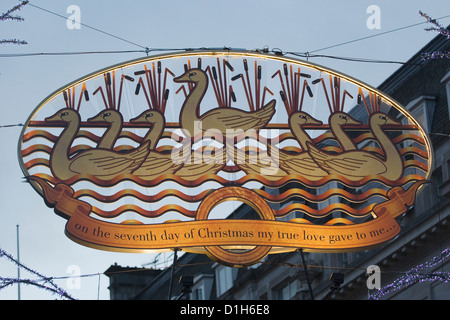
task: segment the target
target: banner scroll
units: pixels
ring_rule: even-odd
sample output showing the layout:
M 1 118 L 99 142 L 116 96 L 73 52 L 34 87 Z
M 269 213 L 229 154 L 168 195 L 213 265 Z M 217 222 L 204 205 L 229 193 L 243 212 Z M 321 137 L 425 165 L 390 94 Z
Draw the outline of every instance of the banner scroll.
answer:
M 390 190 L 388 201 L 378 204 L 373 208 L 374 219 L 368 222 L 351 225 L 338 225 L 330 226 L 284 222 L 273 220 L 235 220 L 231 219 L 217 220 L 203 220 L 145 225 L 138 225 L 116 224 L 98 220 L 89 216 L 90 212 L 90 204 L 73 198 L 74 190 L 70 187 L 61 183 L 53 187 L 45 180 L 37 177 L 28 177 L 40 185 L 43 190 L 46 204 L 54 208 L 56 213 L 68 219 L 65 232 L 71 239 L 85 245 L 106 250 L 143 252 L 152 250 L 176 248 L 184 250 L 197 252 L 203 248 L 222 246 L 230 246 L 249 247 L 256 246 L 262 248 L 254 260 L 259 260 L 269 253 L 271 248 L 281 247 L 294 249 L 299 248 L 311 251 L 322 251 L 333 252 L 372 247 L 392 239 L 399 233 L 400 227 L 394 218 L 404 213 L 414 201 L 416 190 L 427 181 L 419 181 L 415 183 L 406 191 L 400 187 L 396 187 Z M 257 261 L 247 261 L 242 264 L 239 258 L 240 253 L 231 253 L 230 261 L 224 261 L 222 256 L 220 260 L 231 265 L 243 265 L 252 264 Z M 211 250 L 207 250 L 212 259 L 217 258 L 211 255 Z

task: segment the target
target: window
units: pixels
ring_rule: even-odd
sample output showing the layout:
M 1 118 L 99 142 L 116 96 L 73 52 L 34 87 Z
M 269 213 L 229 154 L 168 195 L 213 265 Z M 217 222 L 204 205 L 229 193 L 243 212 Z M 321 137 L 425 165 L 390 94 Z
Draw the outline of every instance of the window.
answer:
M 233 284 L 233 268 L 229 267 L 222 266 L 218 266 L 216 270 L 217 293 L 218 297 L 219 296 L 223 294 L 231 288 Z
M 292 299 L 295 295 L 297 291 L 297 281 L 293 281 L 288 283 L 277 290 L 277 299 L 280 300 L 288 300 Z
M 444 83 L 446 87 L 447 103 L 449 118 L 450 120 L 450 71 L 441 79 L 441 83 Z
M 197 288 L 193 291 L 193 299 L 196 300 L 204 300 L 203 295 L 203 288 L 201 287 Z
M 442 173 L 442 177 L 441 184 L 447 182 L 449 179 L 450 181 L 450 162 L 448 161 L 444 161 L 442 164 L 441 169 Z
M 445 159 L 440 167 L 441 171 L 441 177 L 438 181 L 439 190 L 440 196 L 450 197 L 450 161 L 445 158 Z M 450 150 L 448 153 L 450 154 Z
M 432 128 L 432 124 L 434 113 L 436 97 L 432 96 L 420 96 L 406 105 L 406 108 L 410 113 L 421 125 L 425 131 L 430 132 Z M 403 123 L 407 124 L 407 119 L 402 119 Z
M 211 295 L 211 291 L 214 283 L 214 276 L 215 275 L 207 273 L 209 274 L 201 274 L 197 275 L 194 279 L 194 284 L 192 288 L 192 293 L 191 295 L 193 300 L 209 300 Z

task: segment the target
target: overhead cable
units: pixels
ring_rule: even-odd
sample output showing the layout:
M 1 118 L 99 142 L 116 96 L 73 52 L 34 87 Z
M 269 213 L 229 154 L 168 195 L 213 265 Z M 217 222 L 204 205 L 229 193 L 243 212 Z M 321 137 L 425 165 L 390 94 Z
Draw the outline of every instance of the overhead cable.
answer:
M 363 37 L 340 43 L 332 45 L 318 49 L 311 51 L 309 51 L 309 53 L 313 53 L 345 45 L 364 40 L 371 38 L 377 37 L 383 35 L 402 30 L 428 23 L 428 21 L 424 21 L 424 22 L 417 23 L 397 28 L 386 31 L 379 33 Z M 444 19 L 450 17 L 450 15 L 446 15 L 438 18 L 436 19 Z
M 104 34 L 117 39 L 139 47 L 145 50 L 149 49 L 147 47 L 142 45 L 126 39 L 115 35 L 113 34 L 102 30 L 91 26 L 86 24 L 79 21 L 76 22 L 85 27 Z M 28 6 L 30 6 L 46 12 L 64 19 L 67 20 L 67 17 L 52 11 L 33 4 L 28 2 Z

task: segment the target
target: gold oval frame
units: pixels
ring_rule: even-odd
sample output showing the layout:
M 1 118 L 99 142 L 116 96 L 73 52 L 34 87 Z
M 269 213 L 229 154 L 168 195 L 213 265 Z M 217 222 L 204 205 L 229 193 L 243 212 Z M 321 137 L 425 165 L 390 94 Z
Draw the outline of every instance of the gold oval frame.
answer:
M 423 127 L 412 116 L 408 110 L 384 93 L 358 80 L 328 68 L 294 58 L 248 51 L 216 50 L 212 51 L 195 51 L 157 55 L 133 60 L 108 67 L 90 74 L 68 84 L 52 93 L 39 104 L 30 115 L 22 129 L 18 145 L 18 156 L 21 169 L 28 177 L 29 173 L 25 167 L 21 152 L 23 143 L 22 138 L 33 116 L 50 101 L 65 90 L 73 86 L 79 85 L 83 82 L 107 72 L 143 63 L 165 59 L 188 57 L 200 55 L 219 57 L 231 56 L 236 57 L 250 57 L 285 62 L 308 67 L 344 79 L 369 91 L 377 94 L 390 103 L 392 108 L 396 109 L 417 127 L 420 134 L 424 139 L 428 157 L 427 162 L 429 168 L 433 168 L 433 153 L 430 139 Z M 196 220 L 207 220 L 210 212 L 213 208 L 223 202 L 235 200 L 241 201 L 255 209 L 262 220 L 275 220 L 273 213 L 268 205 L 257 193 L 242 187 L 225 187 L 213 191 L 203 200 L 199 207 Z M 229 251 L 217 245 L 204 246 L 206 253 L 214 260 L 230 266 L 247 266 L 256 263 L 265 257 L 271 251 L 275 254 L 275 250 L 284 251 L 275 247 L 258 245 L 252 249 L 241 253 Z M 43 197 L 43 191 L 35 181 L 29 181 L 33 188 Z M 119 251 L 132 252 L 133 248 L 121 249 L 115 248 L 111 251 Z M 234 250 L 242 248 L 241 244 L 237 243 L 229 246 Z M 428 170 L 424 179 L 428 179 L 432 170 Z M 95 245 L 82 243 L 95 248 Z M 165 247 L 169 249 L 174 247 Z

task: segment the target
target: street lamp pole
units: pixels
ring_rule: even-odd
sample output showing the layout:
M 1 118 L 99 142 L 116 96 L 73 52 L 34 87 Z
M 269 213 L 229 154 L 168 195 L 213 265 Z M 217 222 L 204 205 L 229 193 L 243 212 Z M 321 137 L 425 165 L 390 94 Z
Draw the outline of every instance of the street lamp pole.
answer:
M 16 225 L 16 227 L 17 233 L 16 231 L 17 237 L 17 260 L 20 264 L 20 258 L 19 241 L 19 225 Z M 21 300 L 20 283 L 21 282 L 18 282 L 18 300 Z M 17 271 L 17 275 L 18 281 L 20 281 L 20 267 L 18 264 Z

